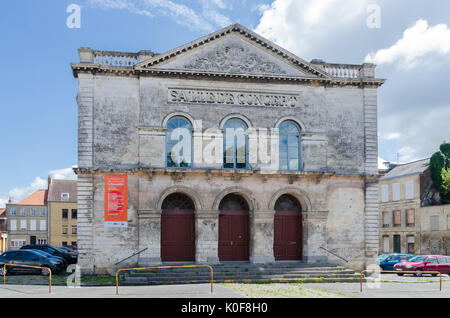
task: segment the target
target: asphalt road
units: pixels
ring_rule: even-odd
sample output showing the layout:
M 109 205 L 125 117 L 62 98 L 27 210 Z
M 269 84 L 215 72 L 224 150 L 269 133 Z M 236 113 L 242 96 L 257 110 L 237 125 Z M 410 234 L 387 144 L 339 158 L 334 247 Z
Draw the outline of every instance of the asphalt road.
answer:
M 116 295 L 115 286 L 69 288 L 65 286 L 53 286 L 51 295 L 47 285 L 13 285 L 7 284 L 6 286 L 0 285 L 0 298 L 90 298 L 204 298 L 241 298 L 245 297 L 223 284 L 214 284 L 214 291 L 211 295 L 211 284 L 172 285 L 158 286 L 119 286 L 119 295 Z M 363 283 L 363 292 L 360 292 L 360 283 L 334 283 L 304 284 L 305 287 L 318 288 L 340 293 L 348 297 L 367 298 L 450 298 L 450 279 L 449 275 L 443 275 L 442 291 L 440 291 L 439 277 L 424 276 L 419 278 L 410 276 L 382 275 L 381 282 Z

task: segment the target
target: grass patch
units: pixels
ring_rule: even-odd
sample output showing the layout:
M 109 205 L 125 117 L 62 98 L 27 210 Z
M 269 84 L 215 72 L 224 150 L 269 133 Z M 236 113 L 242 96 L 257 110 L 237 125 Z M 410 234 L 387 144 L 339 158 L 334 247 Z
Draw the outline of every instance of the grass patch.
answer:
M 297 283 L 268 283 L 264 284 L 258 283 L 247 284 L 227 283 L 223 283 L 222 285 L 230 288 L 247 297 L 254 298 L 343 298 L 348 296 L 341 293 L 328 291 L 322 288 L 310 287 L 305 287 L 304 285 Z

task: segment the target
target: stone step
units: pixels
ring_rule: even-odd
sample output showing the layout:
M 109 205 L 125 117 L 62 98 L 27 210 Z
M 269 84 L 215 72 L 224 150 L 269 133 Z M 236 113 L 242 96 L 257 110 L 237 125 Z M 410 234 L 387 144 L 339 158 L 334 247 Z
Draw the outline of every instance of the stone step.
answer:
M 222 281 L 227 280 L 242 280 L 249 279 L 253 280 L 258 279 L 267 279 L 271 280 L 282 279 L 336 279 L 359 278 L 359 275 L 314 275 L 316 276 L 306 275 L 302 276 L 296 275 L 245 275 L 247 276 L 239 275 L 215 275 L 214 280 Z M 125 279 L 121 281 L 133 282 L 137 282 L 141 281 L 150 283 L 154 283 L 158 282 L 163 283 L 167 281 L 176 281 L 180 282 L 189 281 L 210 281 L 210 276 L 206 276 L 196 275 L 197 276 L 183 277 L 175 277 L 167 276 L 155 277 L 137 276 L 125 278 Z
M 335 283 L 339 282 L 340 283 L 359 282 L 360 280 L 359 275 L 358 277 L 340 278 L 260 278 L 250 279 L 246 278 L 230 279 L 214 279 L 213 283 Z M 206 279 L 192 280 L 172 280 L 168 279 L 164 281 L 151 281 L 145 278 L 137 277 L 131 280 L 121 281 L 120 285 L 126 286 L 147 285 L 158 285 L 181 284 L 203 284 L 210 283 L 210 280 Z
M 213 274 L 215 276 L 222 276 L 239 275 L 243 276 L 258 275 L 274 275 L 297 276 L 312 276 L 335 275 L 353 275 L 356 273 L 352 270 L 346 271 L 341 271 L 247 271 L 249 272 L 241 271 L 214 271 Z M 177 273 L 165 272 L 160 272 L 156 273 L 150 272 L 143 272 L 135 271 L 122 276 L 131 277 L 157 277 L 161 276 L 178 277 L 205 276 L 210 276 L 211 272 L 210 271 Z

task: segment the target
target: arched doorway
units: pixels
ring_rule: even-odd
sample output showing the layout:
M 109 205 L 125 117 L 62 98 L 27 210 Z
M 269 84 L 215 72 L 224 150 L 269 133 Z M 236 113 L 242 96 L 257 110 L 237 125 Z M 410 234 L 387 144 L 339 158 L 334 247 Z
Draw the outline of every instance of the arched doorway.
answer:
M 218 255 L 220 261 L 249 261 L 249 208 L 247 202 L 240 195 L 234 194 L 228 194 L 221 200 L 219 207 L 219 232 Z
M 195 230 L 194 209 L 194 205 L 191 199 L 185 195 L 180 193 L 173 193 L 165 198 L 162 204 L 161 227 L 161 259 L 163 262 L 172 261 L 195 261 Z
M 274 254 L 275 260 L 302 260 L 302 229 L 301 206 L 298 200 L 294 197 L 285 193 L 279 197 L 275 204 L 274 231 Z

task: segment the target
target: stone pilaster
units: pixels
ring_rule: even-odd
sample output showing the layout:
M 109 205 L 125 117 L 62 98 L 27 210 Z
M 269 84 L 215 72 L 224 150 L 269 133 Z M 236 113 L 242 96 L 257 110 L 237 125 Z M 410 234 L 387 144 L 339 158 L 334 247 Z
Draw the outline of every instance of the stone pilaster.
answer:
M 94 271 L 95 260 L 93 250 L 93 196 L 94 192 L 93 183 L 93 176 L 89 175 L 78 175 L 77 188 L 77 235 L 78 257 L 78 264 L 83 273 L 93 273 Z
M 94 79 L 92 74 L 79 73 L 78 77 L 79 81 L 77 101 L 78 105 L 78 167 L 92 167 L 94 162 L 93 157 L 93 114 L 94 92 Z
M 138 231 L 139 235 L 139 251 L 146 248 L 148 249 L 141 253 L 140 252 L 138 262 L 139 266 L 157 265 L 162 263 L 161 258 L 161 216 L 162 210 L 139 210 L 138 213 L 139 227 Z
M 210 264 L 219 263 L 218 252 L 218 233 L 219 221 L 218 219 L 219 211 L 215 210 L 199 210 L 195 212 L 195 227 L 196 239 L 195 258 L 197 263 L 208 263 Z
M 250 261 L 253 263 L 261 263 L 274 262 L 275 260 L 273 251 L 274 235 L 274 219 L 275 211 L 258 211 L 254 212 L 251 212 L 250 219 L 251 224 L 250 227 Z

